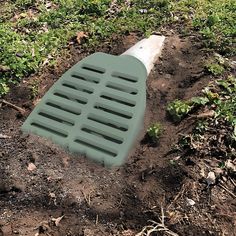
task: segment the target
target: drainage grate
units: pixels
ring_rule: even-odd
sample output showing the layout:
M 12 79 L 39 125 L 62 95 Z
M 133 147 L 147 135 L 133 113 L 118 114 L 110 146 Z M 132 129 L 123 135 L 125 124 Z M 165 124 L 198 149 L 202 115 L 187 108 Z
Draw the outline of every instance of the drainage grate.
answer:
M 22 126 L 23 132 L 30 132 L 48 138 L 72 152 L 82 154 L 92 159 L 103 163 L 108 166 L 121 165 L 127 156 L 142 126 L 146 102 L 146 71 L 144 66 L 138 60 L 131 56 L 114 56 L 102 53 L 95 53 L 78 63 L 66 72 L 50 89 L 35 108 Z

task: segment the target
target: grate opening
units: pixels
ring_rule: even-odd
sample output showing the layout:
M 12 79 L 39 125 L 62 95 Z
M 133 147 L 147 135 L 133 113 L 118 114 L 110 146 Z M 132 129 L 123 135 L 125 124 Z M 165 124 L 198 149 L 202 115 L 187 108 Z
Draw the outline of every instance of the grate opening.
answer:
M 113 151 L 108 148 L 103 148 L 97 145 L 91 144 L 91 142 L 83 140 L 81 138 L 77 138 L 73 141 L 88 148 L 92 149 L 96 151 L 98 151 L 104 154 L 108 155 L 112 157 L 116 157 L 117 155 L 117 153 Z
M 85 76 L 80 75 L 75 73 L 74 73 L 70 75 L 72 76 L 71 77 L 84 81 L 97 84 L 99 83 L 99 79 L 97 78 L 93 78 Z
M 68 137 L 68 134 L 58 131 L 55 130 L 51 128 L 48 128 L 47 126 L 33 122 L 32 124 L 31 122 L 31 126 L 35 127 L 42 130 L 47 131 L 53 134 L 64 138 Z
M 118 144 L 122 144 L 123 143 L 123 139 L 116 137 L 114 137 L 114 135 L 106 133 L 104 135 L 104 132 L 99 130 L 94 130 L 94 128 L 88 126 L 84 126 L 81 130 L 85 132 L 96 136 L 101 137 L 105 139 Z
M 127 119 L 131 119 L 132 117 L 132 115 L 128 113 L 123 113 L 120 111 L 114 110 L 110 108 L 106 107 L 104 106 L 106 105 L 101 104 L 97 104 L 93 107 L 96 109 L 104 111 L 108 113 L 116 115 Z
M 119 78 L 119 79 L 134 83 L 136 83 L 138 80 L 138 78 L 130 75 L 122 74 L 124 73 L 115 72 L 113 74 L 112 72 L 112 77 Z
M 106 85 L 106 87 L 120 91 L 128 93 L 134 95 L 135 95 L 139 92 L 135 89 L 130 87 L 117 84 L 110 82 L 109 81 Z
M 74 124 L 74 122 L 68 121 L 68 120 L 56 117 L 53 115 L 49 114 L 45 112 L 38 112 L 38 116 L 39 115 L 52 120 L 57 122 L 61 123 L 71 126 L 75 125 Z
M 69 110 L 71 109 L 67 108 L 64 107 L 51 102 L 46 102 L 46 105 L 52 107 L 59 109 L 72 114 L 76 115 L 80 115 L 81 113 L 81 111 Z
M 119 98 L 112 96 L 114 95 L 109 94 L 105 95 L 104 94 L 99 97 L 106 99 L 107 100 L 113 101 L 126 105 L 130 107 L 134 107 L 135 106 L 135 102 L 132 102 L 124 101 L 120 99 L 117 99 Z
M 94 114 L 90 114 L 88 117 L 88 119 L 104 125 L 117 129 L 121 131 L 127 131 L 128 129 L 128 127 L 122 124 L 119 124 L 115 122 L 114 123 L 110 120 L 107 119 L 103 117 L 98 116 Z
M 105 69 L 103 68 L 92 65 L 87 64 L 83 64 L 82 69 L 94 72 L 101 74 L 104 74 L 105 73 Z
M 87 104 L 87 99 L 83 98 L 84 99 L 80 98 L 78 99 L 77 97 L 76 99 L 70 96 L 70 97 L 60 92 L 54 92 L 53 94 L 56 96 L 69 100 L 75 101 L 81 104 Z
M 93 92 L 93 89 L 89 88 L 85 88 L 84 86 L 77 86 L 73 84 L 70 82 L 64 82 L 63 81 L 62 86 L 70 88 L 75 90 L 84 92 L 90 94 L 94 93 Z

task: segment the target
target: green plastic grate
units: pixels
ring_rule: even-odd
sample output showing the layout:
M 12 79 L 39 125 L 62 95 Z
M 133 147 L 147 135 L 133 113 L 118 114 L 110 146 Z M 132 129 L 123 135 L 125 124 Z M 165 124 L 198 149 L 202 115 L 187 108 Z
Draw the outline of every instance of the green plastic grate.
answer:
M 114 56 L 102 53 L 95 53 L 75 65 L 64 74 L 50 89 L 45 95 L 26 120 L 22 127 L 23 132 L 31 133 L 48 138 L 71 152 L 83 154 L 96 161 L 103 163 L 107 166 L 119 166 L 124 162 L 143 124 L 143 120 L 146 104 L 146 81 L 147 73 L 145 68 L 141 62 L 132 56 Z

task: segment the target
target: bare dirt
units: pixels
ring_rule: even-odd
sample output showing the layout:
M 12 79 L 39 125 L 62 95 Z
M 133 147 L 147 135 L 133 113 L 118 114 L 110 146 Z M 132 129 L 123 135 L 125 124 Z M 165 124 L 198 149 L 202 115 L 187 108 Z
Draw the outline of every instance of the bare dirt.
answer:
M 203 66 L 208 55 L 201 49 L 201 45 L 193 35 L 183 38 L 169 33 L 161 58 L 157 62 L 147 82 L 147 105 L 145 119 L 144 130 L 140 135 L 140 141 L 124 166 L 117 168 L 107 169 L 80 156 L 73 156 L 48 141 L 34 136 L 21 134 L 20 128 L 27 116 L 47 90 L 67 69 L 92 51 L 84 51 L 75 45 L 70 45 L 64 55 L 54 67 L 48 67 L 40 73 L 29 78 L 13 88 L 11 93 L 4 99 L 26 109 L 27 114 L 22 116 L 15 110 L 5 105 L 0 108 L 0 134 L 5 135 L 0 141 L 0 235 L 21 235 L 25 236 L 40 235 L 106 236 L 110 235 L 133 236 L 141 231 L 143 227 L 150 224 L 149 220 L 160 222 L 162 208 L 165 215 L 165 224 L 168 229 L 179 235 L 236 235 L 235 219 L 236 205 L 235 198 L 217 185 L 209 187 L 202 179 L 199 174 L 199 169 L 193 164 L 183 160 L 174 165 L 169 162 L 178 156 L 171 152 L 180 135 L 191 131 L 194 122 L 187 119 L 178 124 L 171 122 L 166 113 L 166 104 L 178 98 L 187 99 L 199 94 L 202 88 L 207 85 L 212 78 L 204 73 Z M 118 39 L 115 35 L 112 42 L 105 42 L 98 50 L 113 54 L 119 54 L 124 51 L 137 41 L 139 37 L 136 33 Z M 154 145 L 148 141 L 145 135 L 146 128 L 154 121 L 159 121 L 163 126 L 164 130 L 158 144 Z M 32 81 L 36 81 L 40 92 L 35 99 L 29 99 L 32 95 L 30 88 Z M 195 204 L 191 206 L 189 199 L 194 200 Z M 165 235 L 159 232 L 150 235 Z

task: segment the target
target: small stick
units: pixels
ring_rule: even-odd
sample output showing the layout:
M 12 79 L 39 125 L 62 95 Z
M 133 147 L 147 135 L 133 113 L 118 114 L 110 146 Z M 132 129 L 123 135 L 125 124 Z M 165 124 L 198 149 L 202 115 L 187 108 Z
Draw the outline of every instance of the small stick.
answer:
M 190 115 L 190 118 L 209 118 L 214 117 L 215 113 L 213 110 L 210 110 L 196 115 Z
M 177 195 L 176 195 L 174 199 L 169 205 L 167 208 L 168 209 L 175 203 L 178 198 L 182 196 L 186 188 L 186 184 L 184 184 L 181 188 L 181 189 Z
M 236 184 L 232 178 L 229 178 L 232 183 L 234 186 L 235 188 L 236 186 Z
M 96 215 L 96 218 L 95 225 L 99 224 L 98 223 L 98 215 Z
M 9 102 L 3 99 L 1 100 L 0 101 L 0 102 L 4 104 L 9 106 L 10 107 L 11 107 L 16 110 L 19 111 L 22 115 L 26 112 L 25 111 L 24 109 Z
M 221 184 L 218 185 L 221 187 L 228 193 L 233 197 L 236 198 L 236 195 L 227 188 Z
M 12 138 L 10 136 L 2 134 L 0 134 L 0 139 L 7 139 Z

